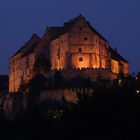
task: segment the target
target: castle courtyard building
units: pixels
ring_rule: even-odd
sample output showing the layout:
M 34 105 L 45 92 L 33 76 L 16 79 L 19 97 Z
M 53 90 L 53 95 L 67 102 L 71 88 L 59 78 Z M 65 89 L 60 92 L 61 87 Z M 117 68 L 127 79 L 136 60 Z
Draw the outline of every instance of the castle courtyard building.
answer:
M 29 41 L 22 47 L 9 59 L 9 92 L 17 92 L 21 89 L 22 84 L 27 83 L 33 78 L 34 74 L 34 66 L 37 59 L 39 55 L 43 52 L 51 64 L 51 70 L 63 70 L 65 77 L 72 75 L 76 75 L 77 72 L 82 72 L 83 76 L 87 76 L 93 80 L 95 80 L 99 72 L 102 74 L 105 79 L 109 79 L 111 80 L 115 79 L 118 74 L 122 74 L 127 75 L 129 74 L 129 65 L 128 61 L 121 56 L 118 52 L 111 47 L 109 42 L 99 33 L 98 33 L 82 15 L 79 16 L 67 22 L 61 27 L 47 27 L 46 31 L 43 37 L 39 37 L 35 34 L 31 37 Z

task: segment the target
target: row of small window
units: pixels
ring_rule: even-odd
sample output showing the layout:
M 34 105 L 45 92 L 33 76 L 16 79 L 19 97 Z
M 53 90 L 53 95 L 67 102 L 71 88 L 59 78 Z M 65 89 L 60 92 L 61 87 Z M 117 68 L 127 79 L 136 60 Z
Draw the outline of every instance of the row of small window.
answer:
M 86 37 L 79 38 L 79 35 L 78 38 L 78 39 L 85 40 L 83 41 L 88 41 L 89 39 L 90 38 Z M 77 36 L 73 36 L 74 40 Z
M 84 40 L 87 41 L 89 39 L 86 37 L 84 37 Z M 64 40 L 66 41 L 61 41 L 61 45 L 62 44 L 68 40 Z M 57 46 L 59 43 L 54 44 Z
M 79 61 L 82 62 L 80 61 L 84 61 L 83 58 L 84 57 L 79 57 Z M 98 60 L 95 56 L 95 61 L 99 61 Z M 104 59 L 103 58 L 103 60 L 104 60 Z
M 82 31 L 82 29 L 83 28 L 79 27 L 79 30 Z M 88 40 L 87 36 L 86 38 L 85 36 L 84 40 Z M 97 44 L 98 40 L 97 37 L 95 41 L 96 41 Z M 104 46 L 107 46 L 105 45 L 101 44 Z
M 78 52 L 81 53 L 82 52 L 82 48 L 78 48 Z
M 106 55 L 106 50 L 102 50 L 102 55 Z M 80 52 L 82 52 L 82 48 L 78 48 L 78 52 L 82 53 Z

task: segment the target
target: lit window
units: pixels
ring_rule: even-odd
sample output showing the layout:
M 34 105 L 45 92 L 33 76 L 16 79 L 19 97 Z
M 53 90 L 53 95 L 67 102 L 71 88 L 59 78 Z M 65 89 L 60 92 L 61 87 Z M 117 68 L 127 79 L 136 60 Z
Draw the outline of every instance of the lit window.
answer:
M 83 61 L 83 58 L 81 57 L 79 57 L 79 61 Z

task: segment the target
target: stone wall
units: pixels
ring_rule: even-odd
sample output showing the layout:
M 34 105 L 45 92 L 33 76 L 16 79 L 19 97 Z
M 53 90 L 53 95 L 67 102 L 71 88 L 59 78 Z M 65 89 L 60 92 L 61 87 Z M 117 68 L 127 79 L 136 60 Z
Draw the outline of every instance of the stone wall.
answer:
M 21 57 L 20 55 L 16 56 L 10 60 L 9 71 L 9 90 L 10 94 L 12 92 L 18 92 L 20 88 L 21 84 L 26 83 L 31 79 L 32 79 L 33 75 L 33 69 L 35 62 L 35 55 L 36 54 L 32 53 L 30 54 L 25 57 Z
M 63 25 L 65 27 L 52 27 L 48 28 L 46 32 L 42 38 L 39 38 L 34 35 L 32 39 L 27 43 L 26 43 L 24 47 L 17 52 L 16 55 L 10 58 L 9 70 L 9 92 L 18 92 L 21 84 L 26 83 L 33 77 L 33 68 L 35 61 L 39 55 L 45 54 L 46 58 L 51 61 L 51 69 L 65 69 L 63 75 L 68 78 L 70 74 L 70 77 L 72 77 L 75 75 L 80 75 L 84 77 L 90 77 L 94 82 L 99 75 L 105 79 L 109 79 L 116 78 L 116 76 L 120 71 L 125 74 L 129 74 L 129 65 L 126 61 L 121 61 L 120 58 L 116 59 L 117 61 L 112 60 L 111 52 L 110 49 L 109 42 L 103 37 L 93 28 L 91 26 L 88 21 L 87 22 L 83 16 L 79 16 L 77 19 L 69 29 L 65 28 L 72 22 Z M 25 53 L 32 47 L 35 45 L 34 42 L 37 43 L 35 48 L 33 52 Z M 78 69 L 69 71 L 68 69 Z M 120 60 L 121 62 L 121 69 L 120 66 Z M 24 52 L 24 57 L 23 55 Z
M 130 71 L 129 64 L 125 62 L 123 62 L 123 73 L 126 75 L 130 74 Z
M 119 74 L 119 62 L 115 60 L 112 59 L 111 62 L 111 66 L 112 72 L 117 73 L 115 74 Z
M 117 74 L 112 72 L 110 69 L 105 69 L 101 68 L 103 69 L 99 68 L 100 69 L 94 68 L 96 69 L 92 68 L 86 68 L 78 69 L 74 68 L 76 69 L 66 69 L 60 70 L 61 73 L 64 78 L 65 79 L 69 79 L 74 78 L 78 76 L 85 78 L 90 78 L 91 81 L 105 80 L 109 80 L 111 81 L 117 78 Z M 53 69 L 51 73 L 55 73 L 55 69 L 54 71 Z
M 81 68 L 79 69 L 86 68 L 110 68 L 111 64 L 111 57 L 110 53 L 108 49 L 109 45 L 108 42 L 103 39 L 95 32 L 91 29 L 83 17 L 82 19 L 82 17 L 78 19 L 69 32 L 65 34 L 60 36 L 51 42 L 51 57 L 52 69 L 65 69 L 69 67 L 74 68 Z M 67 55 L 68 53 L 69 55 L 69 56 Z M 71 66 L 69 65 L 70 63 L 71 65 Z
M 65 98 L 65 101 L 72 103 L 77 103 L 79 101 L 78 97 L 78 93 L 82 95 L 83 94 L 89 95 L 89 97 L 92 93 L 93 95 L 93 89 L 83 88 L 73 88 L 75 89 L 71 89 L 55 90 L 47 90 L 40 93 L 40 102 L 42 102 L 44 100 L 48 100 L 57 101 L 61 103 L 63 103 L 63 102 Z
M 66 68 L 67 63 L 66 65 L 66 63 L 67 59 L 66 54 L 68 51 L 68 36 L 69 35 L 65 34 L 52 41 L 50 46 L 51 48 L 51 59 L 52 69 L 62 69 Z

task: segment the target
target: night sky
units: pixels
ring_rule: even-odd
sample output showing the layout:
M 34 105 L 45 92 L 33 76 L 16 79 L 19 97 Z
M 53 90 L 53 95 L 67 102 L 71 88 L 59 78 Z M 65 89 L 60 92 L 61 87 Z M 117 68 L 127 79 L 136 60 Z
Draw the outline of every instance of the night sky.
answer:
M 30 37 L 33 33 L 37 33 L 38 35 L 42 36 L 45 30 L 46 26 L 61 25 L 66 21 L 81 14 L 86 17 L 86 18 L 96 30 L 100 32 L 110 43 L 113 48 L 117 48 L 118 52 L 124 56 L 130 63 L 131 68 L 131 72 L 136 71 L 134 72 L 140 71 L 140 0 L 1 0 L 0 3 L 0 74 L 4 74 L 8 73 L 8 61 L 9 57 L 15 53 Z

